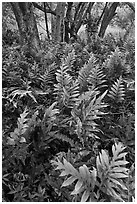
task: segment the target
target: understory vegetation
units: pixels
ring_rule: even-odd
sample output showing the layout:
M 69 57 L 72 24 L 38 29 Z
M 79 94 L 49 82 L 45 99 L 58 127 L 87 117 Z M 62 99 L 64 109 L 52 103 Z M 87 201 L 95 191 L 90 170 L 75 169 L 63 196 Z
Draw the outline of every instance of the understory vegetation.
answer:
M 107 34 L 103 39 L 95 35 L 90 36 L 90 40 L 87 44 L 81 41 L 67 42 L 55 42 L 51 40 L 41 41 L 41 50 L 35 58 L 30 55 L 25 46 L 20 46 L 18 33 L 13 32 L 11 36 L 6 39 L 7 34 L 3 32 L 2 71 L 2 121 L 3 129 L 2 133 L 3 149 L 2 161 L 3 163 L 3 175 L 2 179 L 3 185 L 3 201 L 6 202 L 134 202 L 135 198 L 135 86 L 135 44 L 133 36 L 128 34 L 123 36 L 110 34 Z

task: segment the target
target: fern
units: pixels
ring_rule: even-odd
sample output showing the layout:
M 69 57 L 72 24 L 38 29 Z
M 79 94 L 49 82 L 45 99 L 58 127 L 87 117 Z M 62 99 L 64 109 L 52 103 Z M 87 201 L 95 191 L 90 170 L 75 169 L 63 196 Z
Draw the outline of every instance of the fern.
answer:
M 72 51 L 68 53 L 67 57 L 66 57 L 64 62 L 68 67 L 71 72 L 74 70 L 72 70 L 73 68 L 73 64 L 75 60 L 76 56 L 75 54 L 75 50 L 73 49 L 74 50 L 70 50 Z
M 32 91 L 30 90 L 25 90 L 17 89 L 13 91 L 9 96 L 9 97 L 12 96 L 13 96 L 11 100 L 12 102 L 16 96 L 19 95 L 19 98 L 21 98 L 25 96 L 28 96 L 32 98 L 35 103 L 37 103 L 37 101 Z
M 116 200 L 120 201 L 124 201 L 119 193 L 119 192 L 121 189 L 126 190 L 128 190 L 127 189 L 123 181 L 123 179 L 127 178 L 128 176 L 128 169 L 124 167 L 128 162 L 125 160 L 126 152 L 122 153 L 125 148 L 121 143 L 119 143 L 112 146 L 112 150 L 113 156 L 110 161 L 110 159 L 109 156 L 106 151 L 102 150 L 98 157 L 97 155 L 96 163 L 98 175 L 101 181 L 101 183 L 99 183 L 100 189 L 105 193 L 111 196 Z
M 92 54 L 87 64 L 84 65 L 79 72 L 78 80 L 80 85 L 80 89 L 83 90 L 85 90 L 87 88 L 89 76 L 92 70 L 95 66 L 96 62 L 96 60 L 93 54 Z
M 129 170 L 128 179 L 127 186 L 126 184 L 128 191 L 128 195 L 127 198 L 128 196 L 127 201 L 130 202 L 135 202 L 133 201 L 135 197 L 135 164 L 132 164 L 132 165 Z
M 106 81 L 105 76 L 103 73 L 102 69 L 97 65 L 91 70 L 91 72 L 88 79 L 89 84 L 95 87 L 100 88 L 108 86 L 106 84 L 105 86 Z
M 123 62 L 121 57 L 121 53 L 118 47 L 116 47 L 115 51 L 111 54 L 109 58 L 104 62 L 103 66 L 106 71 L 106 75 L 108 79 L 109 80 L 113 81 L 114 80 L 121 75 L 122 75 L 123 69 Z
M 72 84 L 72 78 L 68 73 L 69 69 L 68 68 L 65 64 L 62 64 L 60 68 L 60 69 L 57 70 L 56 75 L 56 79 L 58 83 L 58 84 L 55 85 L 55 93 L 57 90 L 58 95 L 61 96 L 61 94 L 63 91 L 63 87 L 67 87 L 70 86 L 71 82 Z
M 89 91 L 82 95 L 79 99 L 79 101 L 75 107 L 72 112 L 72 115 L 74 119 L 76 122 L 76 132 L 79 137 L 79 138 L 83 140 L 84 139 L 80 138 L 84 136 L 85 138 L 91 136 L 93 132 L 98 131 L 96 122 L 94 121 L 97 119 L 101 117 L 101 115 L 106 114 L 99 109 L 101 109 L 106 107 L 107 105 L 102 102 L 102 101 L 105 96 L 107 92 L 107 91 L 103 93 L 100 97 L 97 98 L 96 96 L 98 92 L 93 91 Z
M 64 64 L 63 63 L 59 70 L 57 70 L 56 75 L 56 77 L 58 84 L 54 85 L 55 87 L 54 91 L 55 91 L 57 95 L 57 99 L 59 102 L 62 108 L 62 104 L 67 107 L 70 108 L 72 108 L 74 106 L 75 102 L 77 99 L 79 95 L 79 86 L 78 82 L 73 80 L 71 76 L 68 74 L 69 70 L 68 66 Z
M 55 72 L 56 68 L 55 63 L 54 63 L 49 66 L 45 68 L 45 70 L 44 74 L 39 76 L 38 79 L 41 81 L 42 87 L 45 91 L 47 89 L 47 85 L 49 85 L 53 84 L 55 76 Z
M 127 189 L 124 182 L 124 179 L 128 177 L 128 169 L 124 167 L 128 163 L 125 159 L 125 155 L 128 153 L 122 151 L 126 148 L 120 143 L 116 144 L 112 146 L 113 157 L 111 159 L 108 154 L 108 153 L 104 150 L 103 149 L 99 155 L 96 159 L 96 163 L 97 169 L 93 167 L 93 170 L 90 170 L 86 165 L 80 166 L 78 170 L 69 162 L 64 158 L 62 159 L 57 158 L 57 160 L 53 160 L 51 161 L 52 165 L 56 166 L 56 170 L 60 170 L 61 172 L 60 176 L 65 178 L 64 182 L 62 183 L 62 187 L 65 187 L 73 184 L 74 188 L 74 189 L 71 193 L 74 197 L 74 201 L 79 201 L 79 196 L 81 202 L 90 201 L 88 202 L 99 201 L 101 192 L 105 193 L 105 194 L 110 196 L 111 200 L 119 201 L 123 201 L 122 196 L 118 193 L 121 188 L 126 191 Z M 100 180 L 100 183 L 97 178 L 97 176 Z M 96 189 L 97 185 L 99 187 Z
M 95 186 L 96 180 L 96 169 L 95 169 L 92 171 L 90 171 L 86 165 L 79 167 L 79 171 L 76 169 L 64 158 L 62 163 L 59 159 L 56 161 L 53 160 L 51 161 L 52 165 L 56 165 L 57 166 L 56 170 L 62 170 L 60 176 L 67 176 L 67 179 L 62 183 L 62 187 L 65 187 L 70 185 L 75 182 L 75 187 L 73 191 L 72 190 L 71 195 L 75 195 L 80 194 L 81 196 L 81 202 L 84 202 L 88 200 L 90 201 L 94 201 L 92 197 L 94 196 L 94 195 L 93 191 Z
M 79 82 L 81 91 L 83 91 L 87 89 L 88 87 L 88 85 L 95 88 L 103 87 L 107 86 L 104 83 L 106 82 L 105 78 L 105 74 L 104 76 L 102 69 L 97 65 L 97 61 L 93 54 L 92 55 L 89 60 L 88 63 L 83 66 L 79 72 L 78 80 Z
M 56 106 L 57 102 L 54 102 L 50 107 L 45 110 L 45 113 L 41 123 L 41 127 L 44 134 L 44 136 L 47 132 L 48 134 L 52 128 L 53 124 L 54 126 L 54 121 L 56 120 L 56 116 L 59 112 L 60 111 L 56 108 L 54 110 L 55 105 Z
M 124 90 L 124 85 L 122 83 L 122 77 L 121 77 L 118 79 L 117 80 L 113 85 L 111 88 L 111 90 L 109 92 L 108 96 L 116 102 L 120 102 L 124 100 L 125 91 Z
M 30 119 L 28 117 L 27 119 L 28 111 L 26 107 L 24 111 L 21 115 L 20 113 L 20 118 L 18 118 L 17 124 L 17 128 L 15 128 L 14 132 L 12 132 L 10 133 L 10 137 L 6 137 L 8 138 L 8 142 L 6 142 L 10 145 L 14 145 L 18 142 L 26 142 L 26 139 L 23 137 L 22 137 L 24 133 L 25 133 L 29 126 Z
M 64 90 L 63 97 L 63 101 L 65 106 L 69 108 L 73 108 L 75 104 L 78 99 L 79 93 L 79 85 L 77 80 L 72 83 L 72 86 L 69 87 L 68 90 L 65 90 L 65 88 L 62 90 Z

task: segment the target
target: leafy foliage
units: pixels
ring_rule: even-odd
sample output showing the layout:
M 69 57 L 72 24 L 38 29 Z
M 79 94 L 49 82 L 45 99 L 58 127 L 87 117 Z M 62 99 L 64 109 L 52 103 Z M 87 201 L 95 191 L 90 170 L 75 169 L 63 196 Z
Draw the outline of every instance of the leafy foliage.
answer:
M 127 202 L 134 201 L 135 197 L 135 115 L 135 81 L 134 77 L 135 67 L 135 62 L 134 38 L 127 31 L 125 35 L 118 35 L 108 34 L 102 39 L 97 36 L 97 30 L 92 36 L 92 30 L 90 30 L 88 42 L 83 43 L 78 39 L 68 44 L 63 42 L 59 43 L 50 41 L 46 39 L 42 44 L 42 48 L 37 54 L 36 59 L 32 57 L 26 48 L 26 44 L 22 46 L 18 44 L 18 36 L 15 32 L 9 42 L 5 36 L 3 46 L 2 79 L 2 102 L 3 130 L 2 134 L 3 146 L 3 202 L 101 202 L 113 202 L 122 201 Z M 99 8 L 103 8 L 101 2 Z M 7 33 L 4 31 L 3 36 Z
M 106 194 L 110 195 L 114 200 L 123 201 L 123 200 L 118 192 L 120 188 L 127 190 L 127 189 L 124 183 L 124 179 L 128 177 L 128 169 L 124 167 L 128 163 L 125 159 L 127 152 L 122 153 L 125 148 L 126 147 L 123 147 L 121 143 L 116 144 L 112 146 L 112 150 L 113 156 L 111 159 L 108 154 L 105 150 L 102 150 L 99 154 L 96 159 L 96 169 L 94 166 L 93 170 L 89 170 L 86 165 L 80 166 L 78 171 L 70 162 L 68 162 L 64 157 L 62 162 L 59 159 L 51 161 L 53 165 L 57 166 L 55 170 L 60 170 L 61 172 L 60 176 L 65 178 L 64 182 L 62 183 L 61 187 L 65 187 L 71 185 L 75 182 L 74 190 L 70 194 L 74 196 L 74 201 L 79 201 L 79 197 L 77 196 L 79 193 L 80 197 L 80 201 L 83 202 L 88 201 L 90 202 L 97 201 L 100 195 L 101 190 L 102 191 Z M 100 187 L 99 188 L 96 194 L 95 192 L 95 186 L 96 186 Z M 97 178 L 98 177 L 99 178 L 101 183 L 99 185 Z

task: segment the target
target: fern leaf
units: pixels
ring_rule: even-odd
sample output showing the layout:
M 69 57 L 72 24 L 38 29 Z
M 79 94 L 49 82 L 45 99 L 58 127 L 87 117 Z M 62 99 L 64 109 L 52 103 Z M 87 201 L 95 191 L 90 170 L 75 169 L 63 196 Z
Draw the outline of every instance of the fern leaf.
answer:
M 72 184 L 77 178 L 73 176 L 70 177 L 66 180 L 63 182 L 62 187 L 64 187 Z
M 55 89 L 54 89 L 57 95 L 57 98 L 60 104 L 64 103 L 63 104 L 63 105 L 69 108 L 73 108 L 74 105 L 79 95 L 79 84 L 77 80 L 75 81 L 74 82 L 72 78 L 68 73 L 69 69 L 68 68 L 64 63 L 57 72 L 56 74 L 56 78 L 58 82 L 59 83 L 55 85 Z
M 21 136 L 26 132 L 27 128 L 28 130 L 30 119 L 28 118 L 26 118 L 28 114 L 28 111 L 26 107 L 24 111 L 21 115 L 20 113 L 20 119 L 19 117 L 17 123 L 18 127 L 16 128 L 15 128 L 14 132 L 12 132 L 10 133 L 10 137 L 8 137 L 8 144 L 13 145 L 17 144 L 15 143 L 19 141 L 20 142 L 24 142 L 22 141 L 26 142 L 25 138 Z
M 90 76 L 89 74 L 88 80 L 89 84 L 95 87 L 102 88 L 102 87 L 106 87 L 108 85 L 104 84 L 106 83 L 105 75 L 104 75 L 102 70 L 97 64 L 91 71 Z
M 92 70 L 95 66 L 96 62 L 96 60 L 94 56 L 95 55 L 92 55 L 89 60 L 88 63 L 83 66 L 79 72 L 78 79 L 80 86 L 81 90 L 86 88 L 88 84 L 88 79 L 90 74 Z
M 87 190 L 86 189 L 82 195 L 80 203 L 81 202 L 86 202 L 88 199 L 90 195 L 90 192 Z
M 19 95 L 20 99 L 21 98 L 28 95 L 29 96 L 34 100 L 34 102 L 38 103 L 37 102 L 36 99 L 33 94 L 32 91 L 26 90 L 21 90 L 17 89 L 19 90 L 15 90 L 9 95 L 10 96 L 8 97 L 13 96 L 12 98 L 12 102 L 16 96 Z
M 53 64 L 45 68 L 45 70 L 44 74 L 39 76 L 38 78 L 42 83 L 42 87 L 45 89 L 47 85 L 49 85 L 53 84 L 55 76 L 55 73 L 56 67 L 54 63 Z
M 54 102 L 50 107 L 45 110 L 45 112 L 44 116 L 42 120 L 41 126 L 44 134 L 47 132 L 49 133 L 53 125 L 56 118 L 56 116 L 59 112 L 60 111 L 56 108 L 54 110 L 55 105 L 56 106 L 57 102 Z
M 111 88 L 111 90 L 109 92 L 108 96 L 114 100 L 114 101 L 119 102 L 123 101 L 124 100 L 125 90 L 124 92 L 124 87 L 122 83 L 122 77 L 121 77 L 118 79 L 117 80 L 113 85 Z
M 95 186 L 96 177 L 95 168 L 93 171 L 89 171 L 89 170 L 86 165 L 79 167 L 79 171 L 77 170 L 76 170 L 64 157 L 63 162 L 57 161 L 51 160 L 52 164 L 57 166 L 56 170 L 60 169 L 63 172 L 59 175 L 62 176 L 64 176 L 71 175 L 63 182 L 62 187 L 64 187 L 70 185 L 75 181 L 77 180 L 74 190 L 71 193 L 71 195 L 74 195 L 81 194 L 81 200 L 87 201 L 88 198 L 92 195 L 93 195 L 93 192 L 92 192 Z
M 112 148 L 113 156 L 110 161 L 108 154 L 107 155 L 103 149 L 102 151 L 97 158 L 96 163 L 97 164 L 98 176 L 100 177 L 101 181 L 104 181 L 103 186 L 107 189 L 107 193 L 113 197 L 119 200 L 122 200 L 122 197 L 117 193 L 117 189 L 118 191 L 120 187 L 125 190 L 127 190 L 125 184 L 124 186 L 123 179 L 124 179 L 128 177 L 128 169 L 124 166 L 128 163 L 125 159 L 125 157 L 126 153 L 122 153 L 125 148 L 121 143 L 119 143 L 112 146 Z M 105 181 L 106 179 L 106 183 Z

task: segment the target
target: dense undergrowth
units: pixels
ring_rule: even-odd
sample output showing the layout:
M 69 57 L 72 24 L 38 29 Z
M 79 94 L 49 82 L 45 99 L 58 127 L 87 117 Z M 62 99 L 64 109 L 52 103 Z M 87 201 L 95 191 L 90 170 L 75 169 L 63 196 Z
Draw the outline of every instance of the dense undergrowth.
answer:
M 10 41 L 3 40 L 3 64 L 2 71 L 3 96 L 2 100 L 3 110 L 3 201 L 10 202 L 71 202 L 88 201 L 93 202 L 134 201 L 135 196 L 134 191 L 134 185 L 135 181 L 134 174 L 135 169 L 134 165 L 135 157 L 134 119 L 135 114 L 134 91 L 134 40 L 130 38 L 115 37 L 109 34 L 103 40 L 98 37 L 93 38 L 90 44 L 86 45 L 77 42 L 69 44 L 63 43 L 57 44 L 50 42 L 43 42 L 43 49 L 34 60 L 27 52 L 25 46 L 21 48 L 16 40 L 15 44 Z

